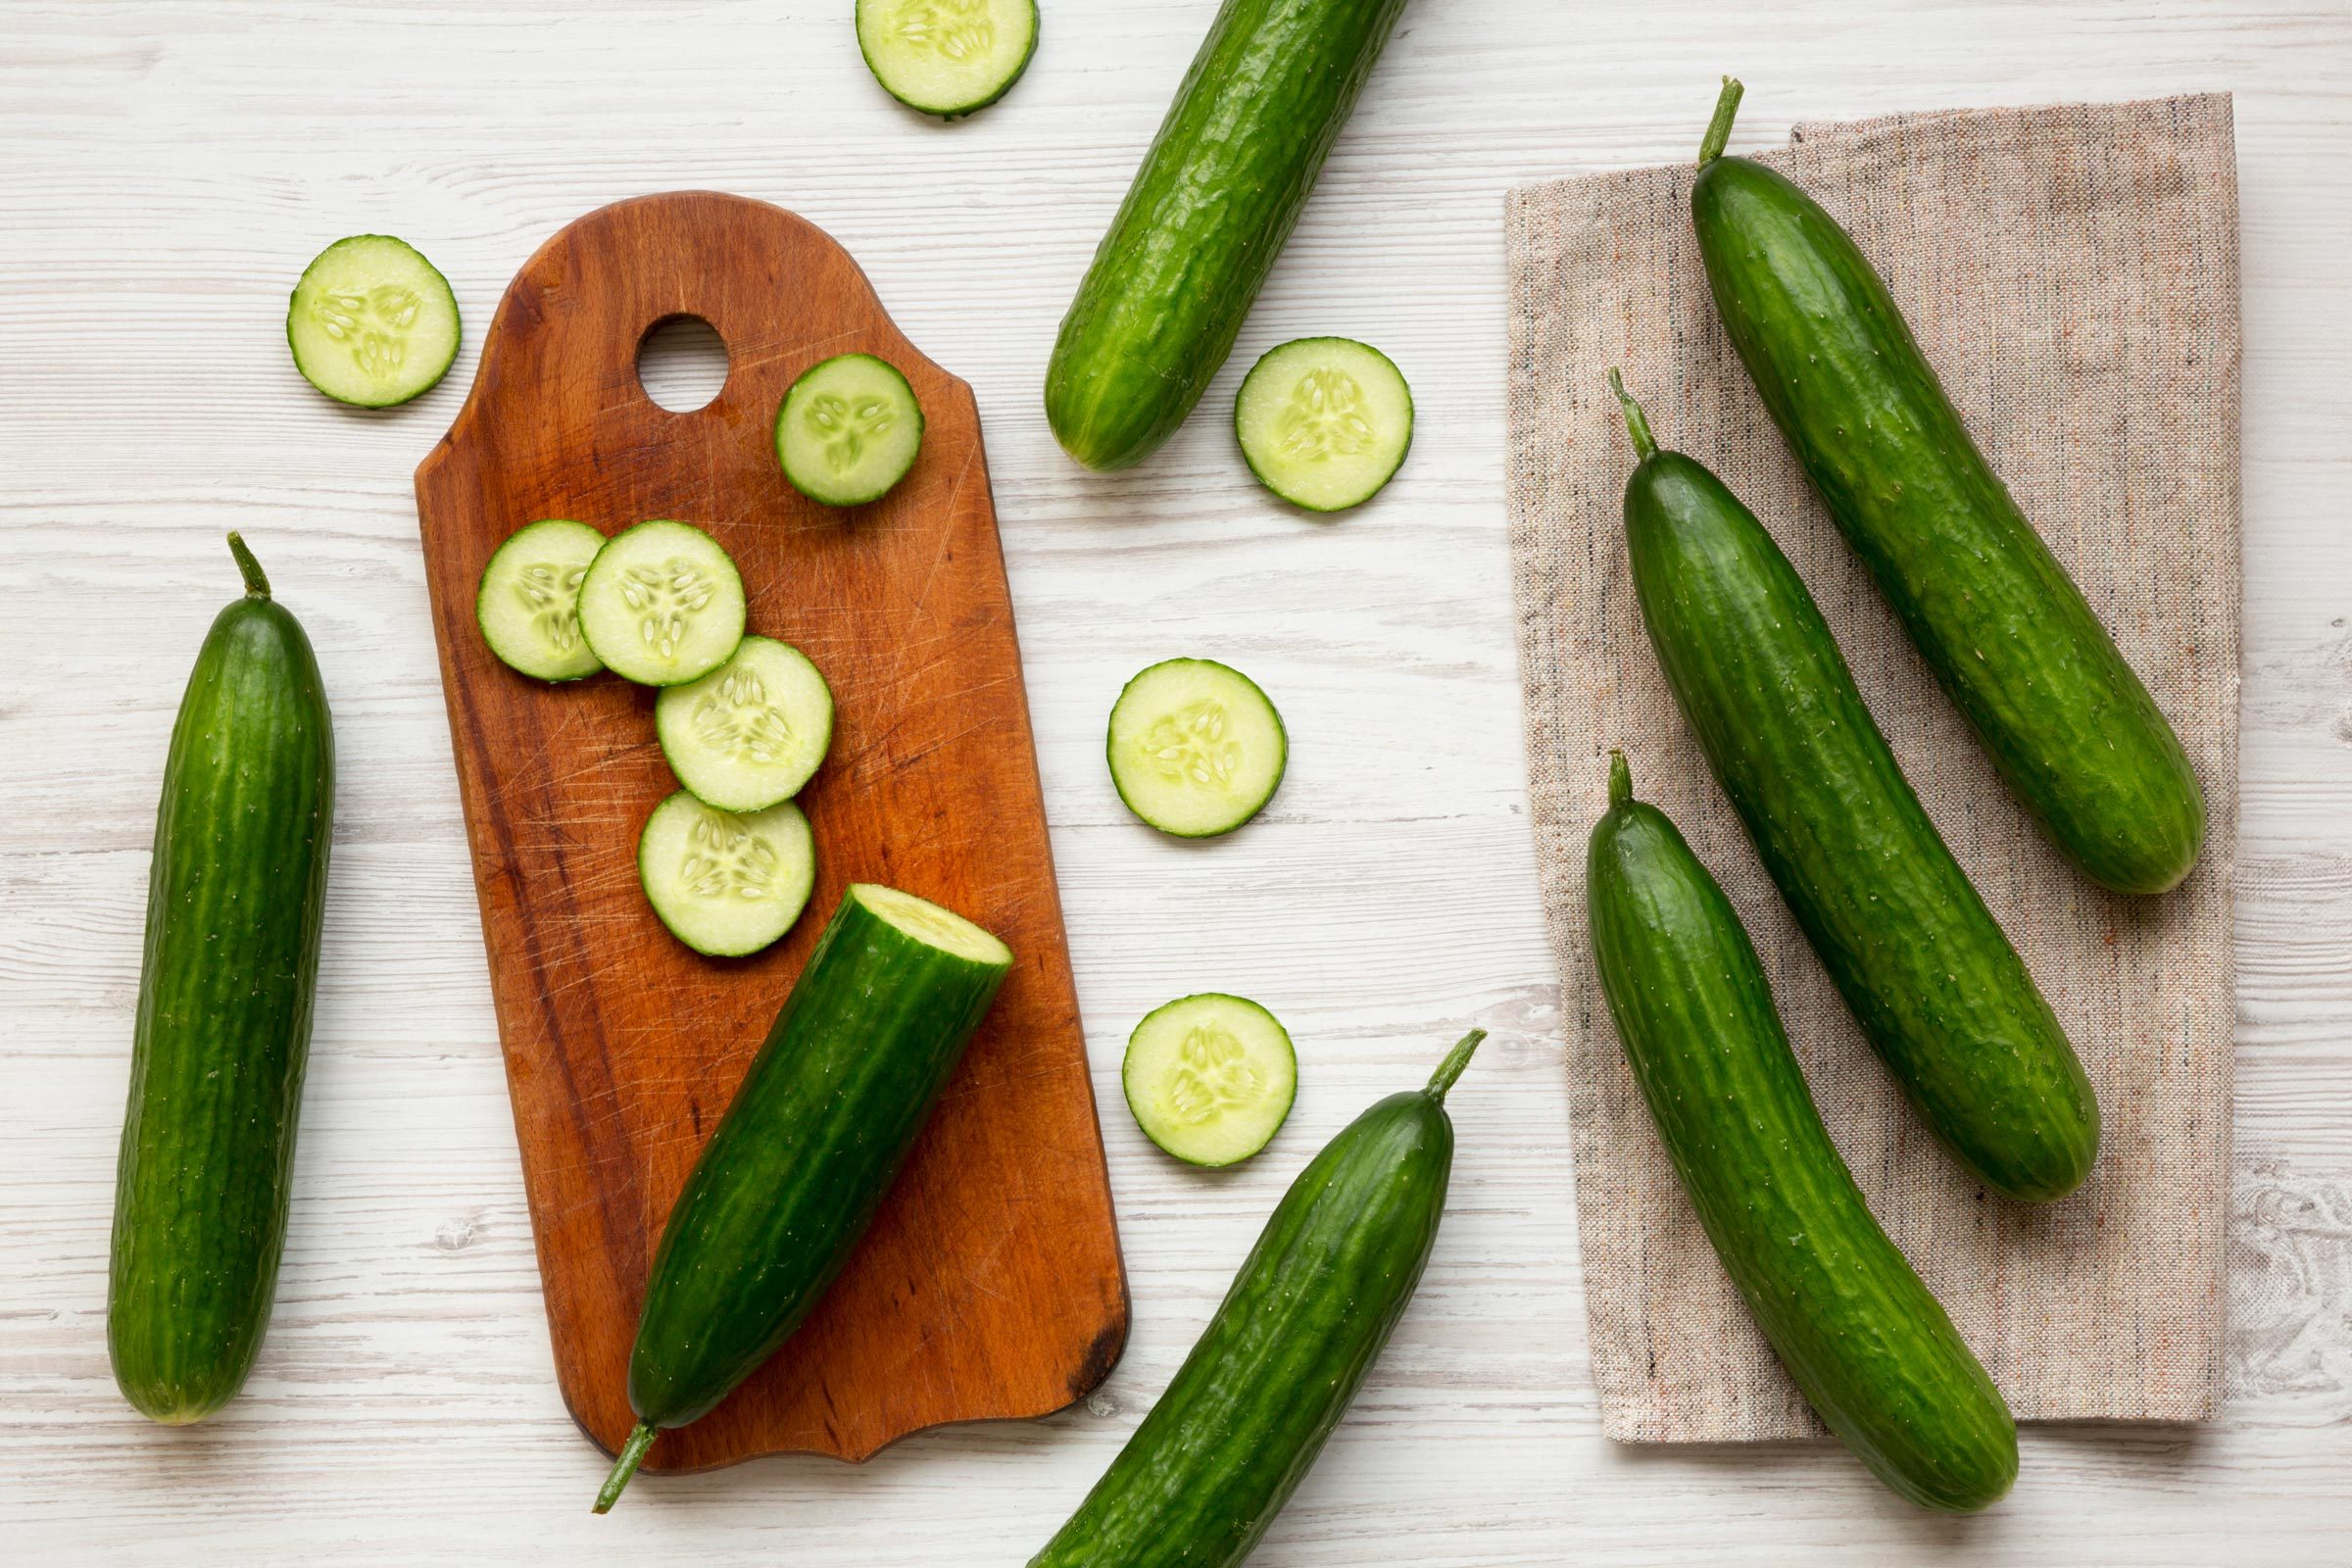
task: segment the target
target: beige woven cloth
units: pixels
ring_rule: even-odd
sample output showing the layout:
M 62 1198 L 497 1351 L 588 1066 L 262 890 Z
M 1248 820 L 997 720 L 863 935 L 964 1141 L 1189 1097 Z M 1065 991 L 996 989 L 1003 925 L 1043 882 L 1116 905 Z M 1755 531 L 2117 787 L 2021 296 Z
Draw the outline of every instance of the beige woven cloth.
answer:
M 1624 746 L 1641 795 L 1666 808 L 1727 890 L 1755 942 L 1825 1120 L 1879 1217 L 1945 1305 L 2021 1418 L 2201 1421 L 2219 1409 L 2233 1004 L 2232 903 L 2239 677 L 2238 227 L 2230 99 L 2203 95 L 2142 103 L 1933 114 L 1797 128 L 1788 149 L 1765 155 L 1842 220 L 1885 276 L 1977 440 L 2101 614 L 2186 744 L 2209 801 L 2210 836 L 2201 864 L 2180 891 L 2148 901 L 2107 895 L 2060 859 L 2008 795 L 1811 493 L 1744 375 L 1714 311 L 1690 227 L 1689 165 L 1565 180 L 1513 191 L 1507 209 L 1511 291 L 1510 502 L 1532 806 L 1544 896 L 1563 984 L 1576 1185 L 1593 1363 L 1608 1436 L 1627 1441 L 1759 1441 L 1821 1432 L 1736 1298 L 1672 1173 L 1620 1052 L 1592 972 L 1584 915 L 1584 842 L 1603 804 L 1606 750 Z M 1632 459 L 1603 372 L 1616 365 L 1661 440 L 1713 467 L 1770 528 L 1812 589 L 1914 788 L 2034 972 L 2086 1064 L 2104 1115 L 2103 1152 L 2083 1191 L 2038 1210 L 1984 1195 L 1942 1153 L 1900 1101 L 1789 918 L 1676 711 L 1644 635 L 1627 572 L 1620 505 Z

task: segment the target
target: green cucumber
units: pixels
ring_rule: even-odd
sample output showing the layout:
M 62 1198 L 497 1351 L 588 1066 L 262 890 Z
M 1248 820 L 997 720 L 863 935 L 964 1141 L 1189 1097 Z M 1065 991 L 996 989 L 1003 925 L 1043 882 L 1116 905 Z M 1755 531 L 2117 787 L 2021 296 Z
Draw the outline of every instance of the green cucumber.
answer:
M 871 1219 L 1014 959 L 1010 950 L 981 927 L 936 905 L 887 886 L 851 885 L 672 1208 L 657 1252 L 629 1365 L 628 1394 L 638 1421 L 594 1505 L 599 1514 L 611 1508 L 661 1430 L 686 1425 L 707 1413 L 789 1339 L 823 1295 Z
M 447 279 L 418 252 L 397 237 L 368 234 L 348 237 L 331 244 L 310 264 L 290 296 L 285 333 L 297 368 L 314 387 L 334 400 L 361 407 L 387 407 L 409 402 L 440 382 L 454 362 L 461 338 L 461 318 Z
M 1405 1309 L 1427 1263 L 1444 1211 L 1455 1140 L 1444 1099 L 1486 1032 L 1475 1029 L 1453 1048 L 1425 1088 L 1384 1098 L 1346 1128 L 1306 1166 L 1282 1199 L 1208 1325 L 1164 1393 L 1073 1516 L 1030 1563 L 1030 1568 L 1228 1568 L 1246 1560 L 1321 1451 Z
M 961 118 L 997 102 L 1024 73 L 1036 48 L 1040 20 L 1035 0 L 857 0 L 854 19 L 860 51 L 875 79 L 895 98 L 912 109 L 949 119 Z
M 1224 0 L 1062 322 L 1048 371 L 1045 399 L 1050 424 L 1064 450 L 1091 468 L 1122 469 L 1150 455 L 1184 421 L 1230 352 L 1243 320 L 1287 237 L 1402 7 L 1404 0 Z
M 1825 1423 L 1894 1492 L 1928 1507 L 1968 1512 L 1995 1502 L 2014 1483 L 2018 1461 L 2014 1423 L 2001 1397 L 1942 1308 L 1878 1224 L 1821 1121 L 1782 1026 L 1759 959 L 1732 906 L 1667 816 L 1634 798 L 1623 754 L 1612 754 L 1608 808 L 1589 839 L 1587 899 L 1595 967 L 1622 1045 L 1667 1151 L 1719 1259 L 1792 1379 Z
M 1234 831 L 1253 817 L 1270 800 L 1287 770 L 1287 732 L 1278 712 L 1260 688 L 1241 672 L 1214 661 L 1179 658 L 1155 663 L 1131 678 L 1112 707 L 1105 742 L 1107 765 L 1122 802 L 1144 822 L 1175 837 L 1211 837 Z
M 285 1235 L 293 1152 L 311 1030 L 331 833 L 334 765 L 330 717 L 312 646 L 296 618 L 273 601 L 261 568 L 236 533 L 227 535 L 247 591 L 218 615 L 196 660 L 173 729 L 158 815 L 127 1107 L 121 1145 L 108 1306 L 108 1344 L 116 1380 L 139 1411 L 167 1425 L 196 1422 L 222 1406 L 246 1380 L 268 1324 Z
M 782 937 L 798 920 L 810 896 L 814 879 L 813 836 L 804 813 L 789 800 L 756 812 L 740 813 L 712 808 L 683 789 L 659 804 L 641 831 L 637 854 L 641 884 L 653 908 L 672 934 L 697 952 L 715 956 L 741 956 L 762 950 Z
M 1635 593 L 1669 686 L 1767 869 L 1860 1026 L 1928 1125 L 1973 1175 L 2010 1198 L 2040 1202 L 2071 1193 L 2087 1174 L 2098 1148 L 2098 1108 L 2082 1065 L 2025 965 L 1927 815 L 1875 723 L 1810 593 L 1763 526 L 1710 471 L 1685 455 L 1657 449 L 1642 415 L 1611 372 L 1640 460 L 1627 483 L 1624 514 Z
M 705 803 L 731 811 L 759 811 L 793 798 L 814 772 L 828 751 L 834 720 L 834 701 L 821 673 L 798 649 L 770 638 L 747 634 L 725 664 L 695 681 L 663 689 L 656 702 L 656 736 L 679 782 Z
M 1148 1014 L 1132 1033 L 1122 1066 L 1123 1091 L 1133 1116 L 1157 1148 L 1189 1163 L 1213 1167 L 1235 1164 L 1260 1152 L 1288 1117 L 1297 1090 L 1297 1059 L 1291 1037 L 1270 1011 L 1250 1000 L 1215 992 L 1176 999 Z
M 1840 226 L 1788 178 L 1750 160 L 1721 156 L 1740 88 L 1727 78 L 1692 189 L 1692 214 L 1707 276 L 1725 325 L 1763 401 L 1836 520 L 1948 696 L 1972 726 L 2000 773 L 2058 848 L 2093 879 L 2121 893 L 2155 894 L 2177 885 L 2194 865 L 2206 832 L 2203 794 L 2180 741 L 2082 593 L 1979 452 L 1879 275 Z
M 787 481 L 808 498 L 830 506 L 861 505 L 880 499 L 907 473 L 918 454 L 925 423 L 920 405 L 905 375 L 889 363 L 867 354 L 852 353 L 823 360 L 797 377 L 779 406 L 772 438 Z
M 580 584 L 576 612 L 586 643 L 604 664 L 627 680 L 664 688 L 699 679 L 727 662 L 743 638 L 747 613 L 745 590 L 735 563 L 707 532 L 683 521 L 657 519 L 640 523 L 609 539 L 592 561 Z
M 1251 472 L 1275 495 L 1310 511 L 1336 512 L 1359 505 L 1386 487 L 1410 447 L 1414 409 L 1409 389 L 1396 366 L 1378 350 L 1350 339 L 1324 337 L 1293 340 L 1268 351 L 1254 365 L 1236 395 L 1236 436 Z
M 493 653 L 517 672 L 550 682 L 576 681 L 605 667 L 581 632 L 578 614 L 579 589 L 589 566 L 606 542 L 606 536 L 589 524 L 564 519 L 544 519 L 523 526 L 506 540 L 486 563 L 477 587 L 477 623 Z

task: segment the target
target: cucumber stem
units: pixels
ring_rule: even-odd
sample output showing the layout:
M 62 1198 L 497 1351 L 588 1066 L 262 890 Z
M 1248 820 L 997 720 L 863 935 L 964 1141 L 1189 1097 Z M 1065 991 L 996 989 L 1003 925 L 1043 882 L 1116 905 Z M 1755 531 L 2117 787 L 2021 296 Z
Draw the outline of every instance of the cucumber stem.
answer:
M 1741 82 L 1725 74 L 1720 95 L 1702 141 L 1697 162 L 1701 168 L 1724 153 L 1743 89 Z
M 1431 1077 L 1426 1092 L 1433 1098 L 1442 1102 L 1467 1065 L 1477 1047 L 1487 1036 L 1487 1030 L 1474 1028 L 1453 1046 Z
M 226 535 L 227 543 L 240 570 L 248 596 L 267 600 L 271 597 L 270 584 L 260 564 L 237 532 L 231 531 Z
M 1658 449 L 1644 413 L 1639 404 L 1627 392 L 1618 369 L 1613 368 L 1607 372 L 1608 383 L 1621 405 L 1630 438 L 1640 460 L 1646 460 L 1655 455 Z
M 658 1429 L 649 1423 L 639 1422 L 632 1430 L 594 1503 L 593 1512 L 602 1516 L 610 1510 L 637 1470 L 645 1454 L 658 1435 Z
M 1622 807 L 1632 801 L 1633 796 L 1629 765 L 1622 750 L 1611 749 L 1607 789 L 1610 808 Z

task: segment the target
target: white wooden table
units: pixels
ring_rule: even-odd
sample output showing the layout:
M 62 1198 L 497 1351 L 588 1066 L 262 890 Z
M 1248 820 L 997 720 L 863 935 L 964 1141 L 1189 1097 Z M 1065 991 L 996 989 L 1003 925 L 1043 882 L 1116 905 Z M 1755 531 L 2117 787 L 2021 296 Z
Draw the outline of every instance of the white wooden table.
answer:
M 2352 1559 L 2352 9 L 2343 0 L 1414 2 L 1203 414 L 1139 471 L 1088 476 L 1052 443 L 1038 394 L 1056 321 L 1203 28 L 1214 0 L 1051 0 L 1031 72 L 1000 107 L 951 127 L 898 110 L 860 68 L 845 0 L 0 0 L 0 1559 L 50 1562 L 662 1560 L 868 1565 L 1020 1563 L 1077 1500 L 1168 1379 L 1283 1185 L 1323 1138 L 1475 1021 L 1495 1035 L 1453 1098 L 1461 1144 L 1450 1218 L 1417 1301 L 1350 1417 L 1259 1553 L 1266 1565 L 1799 1562 L 2341 1563 Z M 1750 84 L 1738 145 L 1777 142 L 1793 120 L 1927 107 L 2235 89 L 2244 214 L 2246 606 L 2237 1182 L 2229 1414 L 2210 1430 L 2029 1430 L 2019 1490 L 1989 1517 L 1946 1522 L 1894 1501 L 1836 1446 L 1634 1452 L 1601 1440 L 1586 1361 L 1555 981 L 1541 923 L 1525 809 L 1502 495 L 1502 191 L 1532 177 L 1690 157 L 1722 70 Z M 609 199 L 703 185 L 789 205 L 851 247 L 908 334 L 980 395 L 1136 1311 L 1128 1354 L 1096 1397 L 1052 1420 L 919 1435 L 859 1469 L 801 1456 L 640 1485 L 608 1520 L 585 1510 L 605 1464 L 558 1402 L 505 1093 L 417 553 L 410 474 L 460 406 L 498 291 L 547 233 Z M 320 648 L 342 755 L 328 928 L 287 1256 L 270 1339 L 244 1396 L 202 1429 L 152 1428 L 118 1397 L 103 1348 L 106 1250 L 155 800 L 172 711 L 202 630 L 236 586 L 220 535 L 243 528 Z M 1100 763 L 1102 715 L 1127 673 L 1179 652 L 1231 659 L 1276 695 L 1295 736 L 1291 777 L 1262 824 L 1206 849 L 1163 841 L 1121 810 Z M 1375 506 L 1323 525 L 1269 503 L 1237 463 L 1223 419 L 1238 373 L 1263 346 L 1311 331 L 1375 340 L 1412 378 L 1421 416 L 1412 459 Z M 1210 1178 L 1159 1157 L 1120 1108 L 1115 1070 L 1127 1028 L 1152 1004 L 1209 986 L 1261 998 L 1299 1039 L 1304 1084 L 1291 1128 L 1261 1161 Z M 280 335 L 286 289 L 326 240 L 370 229 L 408 236 L 451 275 L 473 333 L 448 382 L 410 409 L 372 416 L 328 405 L 294 376 Z

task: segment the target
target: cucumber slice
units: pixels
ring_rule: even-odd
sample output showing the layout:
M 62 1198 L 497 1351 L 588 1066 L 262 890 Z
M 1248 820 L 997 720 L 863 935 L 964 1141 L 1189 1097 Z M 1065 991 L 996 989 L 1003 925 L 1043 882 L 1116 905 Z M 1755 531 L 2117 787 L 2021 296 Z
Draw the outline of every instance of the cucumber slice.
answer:
M 673 934 L 697 952 L 715 956 L 745 956 L 767 947 L 789 930 L 807 905 L 814 883 L 813 840 L 806 815 L 789 801 L 753 814 L 713 809 L 683 789 L 658 805 L 641 833 L 637 852 L 641 883 L 655 911 Z
M 1109 770 L 1123 802 L 1143 822 L 1174 836 L 1192 838 L 1221 835 L 1242 826 L 1262 808 L 1278 787 L 1287 765 L 1287 734 L 1277 710 L 1259 688 L 1241 672 L 1210 660 L 1175 659 L 1147 667 L 1127 683 L 1110 713 L 1106 746 Z
M 1394 363 L 1378 350 L 1348 338 L 1321 337 L 1293 340 L 1268 351 L 1255 363 L 1237 394 L 1234 425 L 1245 459 L 1259 481 L 1283 500 L 1315 512 L 1335 512 L 1360 505 L 1383 488 L 1400 466 L 1411 443 L 1414 410 L 1408 386 Z
M 1034 52 L 1040 24 L 1035 0 L 857 0 L 856 23 L 860 51 L 873 76 L 895 99 L 918 111 L 951 119 L 970 114 L 1000 99 L 1023 74 Z
M 680 521 L 651 520 L 632 527 L 607 541 L 590 565 L 579 590 L 578 616 L 589 646 L 607 666 L 633 682 L 662 688 L 699 679 L 723 663 L 742 641 L 746 617 L 745 594 L 739 572 L 723 549 L 704 530 Z
M 1123 1092 L 1140 1128 L 1163 1151 L 1194 1165 L 1224 1166 L 1246 1159 L 1263 1148 L 1286 1120 L 1295 1099 L 1298 1066 L 1293 1042 L 1279 1021 L 1259 1004 L 1236 996 L 1208 992 L 1175 1000 L 1148 1014 L 1132 1033 L 1122 1068 Z
M 917 456 L 924 426 L 922 411 L 906 378 L 890 364 L 868 354 L 846 354 L 822 361 L 797 378 L 781 403 L 774 430 L 775 447 L 786 477 L 803 495 L 831 506 L 860 505 L 881 498 L 906 473 Z
M 477 591 L 477 622 L 489 647 L 501 660 L 523 674 L 551 682 L 577 680 L 605 667 L 581 632 L 577 610 L 580 586 L 589 565 L 606 543 L 606 536 L 589 524 L 565 519 L 545 519 L 528 524 L 508 538 L 493 554 L 482 572 Z
M 662 690 L 656 704 L 656 726 L 661 748 L 683 786 L 706 804 L 732 811 L 759 811 L 795 796 L 820 763 L 830 743 L 834 711 L 832 694 L 817 667 L 791 645 L 757 635 L 744 637 L 731 659 L 696 681 Z
M 290 296 L 286 332 L 296 368 L 315 388 L 337 401 L 364 407 L 387 407 L 411 401 L 439 382 L 455 361 L 461 335 L 460 314 L 448 280 L 416 250 L 396 237 L 370 234 L 347 237 L 325 248 L 307 269 Z

